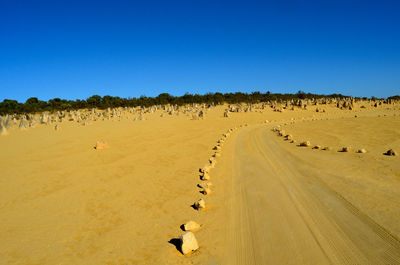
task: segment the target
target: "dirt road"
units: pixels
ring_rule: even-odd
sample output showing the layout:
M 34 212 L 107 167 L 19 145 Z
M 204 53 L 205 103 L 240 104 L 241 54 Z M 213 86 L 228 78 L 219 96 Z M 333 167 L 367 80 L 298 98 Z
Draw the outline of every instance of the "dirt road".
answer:
M 320 164 L 311 165 L 298 153 L 282 147 L 283 141 L 272 135 L 267 126 L 254 126 L 242 130 L 236 138 L 233 173 L 233 198 L 230 206 L 232 211 L 227 260 L 226 264 L 400 264 L 400 241 L 341 196 L 339 192 L 332 189 L 319 177 L 323 174 L 340 174 L 340 168 L 328 171 Z

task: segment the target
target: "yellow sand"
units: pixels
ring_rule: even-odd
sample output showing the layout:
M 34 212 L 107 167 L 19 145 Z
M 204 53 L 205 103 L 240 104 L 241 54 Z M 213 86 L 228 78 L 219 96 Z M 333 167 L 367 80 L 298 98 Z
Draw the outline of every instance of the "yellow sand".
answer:
M 121 120 L 97 121 L 85 127 L 71 122 L 62 122 L 60 131 L 55 131 L 52 126 L 41 125 L 26 131 L 9 130 L 9 135 L 0 137 L 0 264 L 323 264 L 327 263 L 342 264 L 400 264 L 400 243 L 400 157 L 388 157 L 381 154 L 391 148 L 400 151 L 400 112 L 398 107 L 358 109 L 350 112 L 326 106 L 327 113 L 316 113 L 314 109 L 279 112 L 230 113 L 230 118 L 223 118 L 224 107 L 220 106 L 210 110 L 204 120 L 192 120 L 184 114 L 160 117 L 160 112 L 144 115 L 146 120 L 132 122 L 133 116 L 128 115 Z M 204 166 L 213 153 L 212 148 L 225 131 L 248 122 L 248 127 L 238 128 L 226 142 L 216 167 L 210 172 L 213 194 L 203 196 L 195 185 L 200 182 L 198 169 Z M 174 244 L 181 233 L 180 225 L 191 219 L 203 225 L 196 235 L 201 248 L 190 256 L 181 255 Z M 272 125 L 280 124 L 297 140 L 310 140 L 312 144 L 333 147 L 331 151 L 313 150 L 291 144 L 271 131 Z M 201 198 L 206 199 L 207 211 L 196 212 L 190 205 Z M 108 143 L 109 149 L 94 150 L 95 143 L 102 140 Z M 352 153 L 338 153 L 338 147 L 353 146 Z M 356 148 L 366 148 L 367 154 L 355 154 Z M 297 122 L 286 125 L 292 118 Z M 261 123 L 268 118 L 272 123 Z

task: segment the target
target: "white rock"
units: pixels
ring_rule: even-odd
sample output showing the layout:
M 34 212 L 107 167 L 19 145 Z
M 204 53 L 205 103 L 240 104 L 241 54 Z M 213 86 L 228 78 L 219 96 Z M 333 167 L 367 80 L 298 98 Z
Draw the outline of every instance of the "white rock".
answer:
M 220 157 L 221 155 L 219 152 L 215 152 L 213 155 L 213 157 Z
M 103 141 L 97 141 L 96 144 L 95 148 L 96 150 L 100 150 L 109 148 L 109 146 L 107 142 Z
M 312 144 L 308 141 L 304 141 L 306 142 L 302 142 L 301 141 L 300 146 L 307 147 L 308 147 Z
M 219 145 L 215 145 L 217 146 L 214 146 L 213 150 L 219 150 L 220 152 L 221 148 Z
M 209 174 L 206 172 L 204 172 L 201 177 L 201 180 L 209 180 L 210 178 Z
M 198 243 L 195 237 L 194 233 L 193 233 L 189 231 L 184 233 L 180 236 L 181 244 L 181 250 L 184 255 L 185 255 L 192 252 L 193 251 L 197 250 L 199 248 Z
M 193 221 L 190 221 L 185 224 L 184 225 L 184 230 L 186 231 L 190 231 L 195 232 L 199 230 L 201 226 L 197 223 Z
M 350 152 L 351 148 L 352 147 L 343 147 L 341 150 L 341 152 Z
M 200 169 L 200 172 L 204 173 L 208 173 L 210 169 L 210 167 L 211 166 L 208 165 L 204 166 L 204 167 Z
M 211 162 L 210 165 L 211 168 L 214 168 L 216 164 L 216 161 L 215 160 Z
M 230 132 L 226 132 L 228 133 L 223 134 L 223 138 L 224 137 L 226 138 L 230 136 Z
M 197 201 L 197 203 L 196 201 L 194 205 L 197 210 L 201 210 L 205 208 L 205 203 L 204 199 L 201 199 Z
M 293 138 L 293 136 L 289 134 L 288 133 L 285 137 L 286 140 L 292 140 Z

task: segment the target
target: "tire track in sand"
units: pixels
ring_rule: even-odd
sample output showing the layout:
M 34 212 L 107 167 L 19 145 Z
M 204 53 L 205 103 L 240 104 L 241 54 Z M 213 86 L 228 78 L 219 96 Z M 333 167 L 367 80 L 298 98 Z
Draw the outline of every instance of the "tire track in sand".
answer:
M 227 257 L 227 264 L 400 264 L 400 242 L 381 227 L 321 181 L 318 175 L 323 173 L 316 168 L 310 167 L 305 168 L 300 159 L 277 145 L 272 136 L 264 127 L 259 126 L 244 129 L 237 137 L 234 157 L 233 180 L 234 186 L 233 190 L 232 207 L 228 252 L 233 254 Z

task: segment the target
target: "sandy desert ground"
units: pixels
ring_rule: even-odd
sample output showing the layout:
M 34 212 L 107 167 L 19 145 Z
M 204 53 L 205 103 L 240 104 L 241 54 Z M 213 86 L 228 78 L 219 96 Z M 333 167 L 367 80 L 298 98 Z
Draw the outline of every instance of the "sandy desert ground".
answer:
M 0 137 L 0 264 L 101 264 L 112 265 L 145 264 L 400 264 L 400 157 L 383 155 L 389 148 L 400 152 L 400 104 L 342 110 L 332 106 L 324 106 L 325 112 L 316 112 L 316 107 L 278 112 L 270 108 L 248 112 L 230 113 L 228 119 L 223 116 L 226 105 L 210 108 L 204 119 L 194 120 L 186 114 L 160 116 L 161 110 L 144 114 L 144 120 L 133 121 L 134 114 L 125 115 L 120 119 L 99 120 L 85 126 L 75 122 L 64 121 L 60 126 L 62 130 L 54 131 L 54 125 L 38 125 L 23 132 L 11 127 L 6 135 Z M 221 157 L 216 158 L 217 164 L 210 172 L 212 194 L 202 195 L 197 185 L 201 183 L 199 169 L 206 165 L 214 153 L 212 149 L 229 129 L 234 129 L 222 146 Z M 178 238 L 183 232 L 180 226 L 191 219 L 202 225 L 195 235 L 201 248 L 186 256 L 179 251 Z M 293 143 L 272 130 L 278 126 L 293 137 Z M 206 201 L 206 208 L 200 212 L 191 205 L 201 198 Z M 105 140 L 110 148 L 95 151 L 96 141 Z M 300 147 L 298 143 L 309 140 L 310 147 Z M 343 147 L 351 147 L 350 152 L 339 152 Z M 367 153 L 357 153 L 357 149 L 365 149 Z M 312 149 L 319 144 L 322 149 Z

